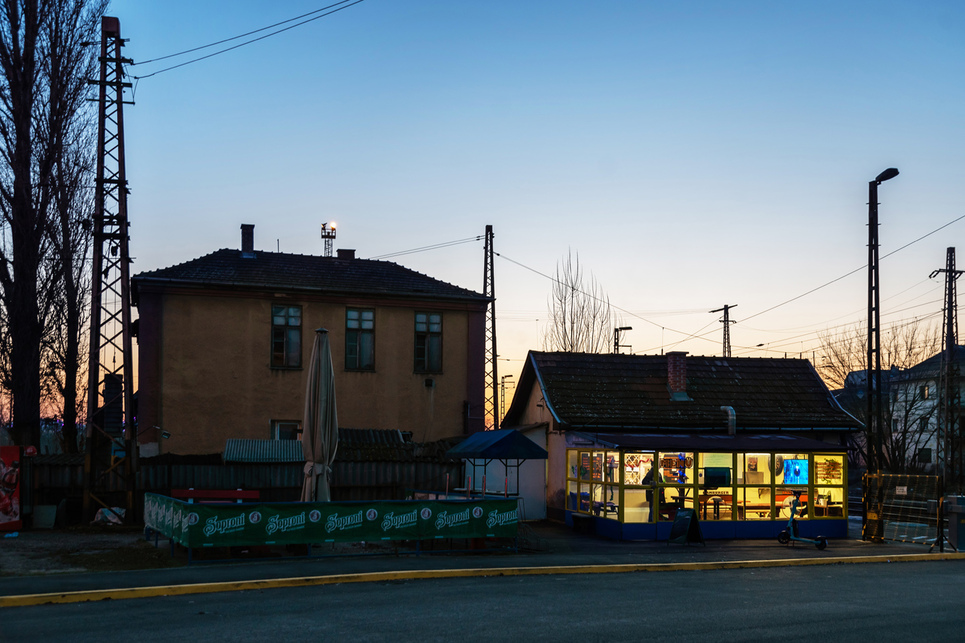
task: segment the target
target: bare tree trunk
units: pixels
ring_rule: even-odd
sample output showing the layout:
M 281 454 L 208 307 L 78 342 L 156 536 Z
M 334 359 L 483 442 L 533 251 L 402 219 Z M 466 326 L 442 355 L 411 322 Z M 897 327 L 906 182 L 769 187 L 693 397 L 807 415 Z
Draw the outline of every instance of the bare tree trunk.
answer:
M 9 227 L 9 245 L 5 245 L 0 256 L 0 285 L 8 319 L 11 342 L 11 386 L 13 401 L 13 440 L 19 444 L 39 444 L 40 426 L 40 351 L 41 329 L 37 294 L 37 280 L 40 266 L 44 228 L 43 212 L 34 204 L 33 124 L 37 75 L 37 48 L 43 11 L 40 0 L 6 0 L 0 7 L 0 61 L 2 114 L 0 132 L 7 164 L 4 168 L 2 195 L 5 224 Z
M 96 115 L 86 100 L 86 79 L 96 75 L 96 48 L 84 48 L 83 41 L 96 42 L 99 31 L 99 20 L 106 7 L 105 0 L 89 3 L 72 0 L 57 0 L 57 9 L 45 25 L 44 56 L 46 63 L 50 128 L 45 137 L 55 162 L 51 180 L 52 218 L 55 223 L 50 229 L 57 286 L 50 289 L 51 308 L 54 312 L 51 319 L 48 348 L 50 368 L 47 374 L 62 406 L 61 414 L 63 421 L 62 443 L 65 452 L 76 453 L 78 410 L 84 400 L 78 398 L 78 392 L 87 389 L 77 386 L 85 356 L 85 324 L 89 307 L 87 256 L 92 238 L 90 219 L 93 215 L 93 196 L 92 191 L 96 146 Z
M 52 202 L 67 175 L 76 175 L 65 162 L 73 145 L 88 144 L 80 133 L 87 125 L 78 115 L 84 111 L 84 85 L 94 53 L 80 46 L 83 40 L 96 40 L 96 21 L 106 5 L 106 0 L 0 0 L 0 243 L 0 303 L 4 308 L 9 354 L 9 370 L 5 380 L 13 399 L 13 439 L 20 444 L 39 444 L 42 383 L 43 346 L 48 345 L 52 325 L 70 324 L 70 314 L 56 314 L 66 310 L 64 296 L 75 300 L 74 286 L 65 284 L 67 271 L 73 272 L 76 257 L 70 257 L 78 246 L 66 243 Z M 77 328 L 59 328 L 55 330 L 79 337 Z M 70 339 L 65 353 L 80 349 Z M 65 378 L 64 394 L 71 394 Z M 75 217 L 69 225 L 77 226 Z

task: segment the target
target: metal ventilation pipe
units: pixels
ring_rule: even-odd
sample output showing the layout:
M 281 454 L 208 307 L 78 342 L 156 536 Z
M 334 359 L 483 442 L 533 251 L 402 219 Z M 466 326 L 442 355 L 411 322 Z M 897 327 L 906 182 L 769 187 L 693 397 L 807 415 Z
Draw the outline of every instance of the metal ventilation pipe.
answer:
M 727 423 L 728 435 L 732 436 L 736 435 L 736 412 L 732 406 L 722 406 L 719 408 L 727 414 Z

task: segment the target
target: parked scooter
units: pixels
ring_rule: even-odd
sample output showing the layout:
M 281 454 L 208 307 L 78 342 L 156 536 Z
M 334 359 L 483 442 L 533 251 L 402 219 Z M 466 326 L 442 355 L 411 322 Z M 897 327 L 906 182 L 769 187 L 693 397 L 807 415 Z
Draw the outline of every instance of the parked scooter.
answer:
M 801 490 L 794 490 L 790 508 L 790 518 L 786 528 L 779 533 L 778 540 L 780 544 L 787 545 L 792 541 L 806 542 L 814 545 L 820 550 L 824 550 L 827 546 L 827 539 L 819 535 L 816 539 L 804 538 L 799 535 L 799 530 L 796 518 L 797 511 L 801 504 L 800 500 Z

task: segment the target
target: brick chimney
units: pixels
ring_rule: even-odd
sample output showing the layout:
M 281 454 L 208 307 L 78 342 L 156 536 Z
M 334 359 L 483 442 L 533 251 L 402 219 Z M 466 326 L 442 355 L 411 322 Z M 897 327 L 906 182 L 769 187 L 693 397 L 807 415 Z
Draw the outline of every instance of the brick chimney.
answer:
M 355 259 L 355 249 L 341 249 L 341 248 L 337 250 L 337 259 L 348 259 L 350 260 Z
M 242 256 L 246 258 L 250 258 L 254 257 L 254 224 L 241 224 L 242 238 L 242 244 L 241 248 Z
M 686 360 L 687 352 L 681 351 L 673 351 L 667 353 L 668 374 L 668 388 L 670 392 L 671 401 L 689 401 L 691 399 L 687 393 L 687 377 Z

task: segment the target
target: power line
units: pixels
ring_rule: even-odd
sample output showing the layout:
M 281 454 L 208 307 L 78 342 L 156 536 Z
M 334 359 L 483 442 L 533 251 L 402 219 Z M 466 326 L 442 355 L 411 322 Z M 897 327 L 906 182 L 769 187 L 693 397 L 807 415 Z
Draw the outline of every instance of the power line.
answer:
M 458 245 L 468 243 L 480 241 L 484 238 L 481 235 L 479 236 L 435 244 L 387 254 L 370 257 L 368 259 L 378 260 L 401 256 Z
M 868 266 L 866 264 L 841 276 L 812 289 L 800 295 L 794 297 L 764 310 L 744 318 L 744 322 L 755 317 L 759 316 L 802 298 L 852 275 L 864 270 Z M 882 256 L 881 259 L 885 259 L 910 246 L 965 218 L 965 214 L 900 247 L 893 251 Z
M 710 322 L 694 333 L 689 333 L 659 324 L 638 314 L 603 300 L 590 293 L 579 291 L 580 293 L 593 299 L 608 304 L 613 309 L 658 328 L 676 333 L 684 337 L 669 345 L 670 349 L 689 339 L 702 339 L 707 340 L 707 336 L 716 333 L 712 331 L 700 334 L 709 326 L 715 322 Z M 866 268 L 866 264 L 858 268 L 794 297 L 745 318 L 742 323 L 776 309 L 844 279 Z M 471 238 L 441 243 L 373 257 L 370 259 L 380 259 L 416 253 L 481 240 L 481 235 Z M 964 214 L 882 256 L 882 259 L 889 257 L 909 247 L 965 218 Z M 557 279 L 511 258 L 501 253 L 495 252 L 496 256 L 555 283 L 560 283 Z M 815 336 L 821 330 L 816 330 L 781 340 L 785 342 L 797 338 Z M 896 314 L 931 302 L 888 313 Z M 849 324 L 842 324 L 829 328 L 839 328 Z M 655 347 L 642 352 L 657 349 Z M 925 319 L 933 316 L 928 314 Z M 738 347 L 746 350 L 748 347 Z
M 144 61 L 131 63 L 132 66 L 148 64 L 190 53 L 229 42 L 261 32 L 332 8 L 345 3 L 350 0 L 341 0 L 333 4 L 289 19 L 235 36 L 171 54 L 166 55 Z
M 174 57 L 234 40 L 283 24 L 323 11 L 328 11 L 281 29 L 215 52 L 141 76 L 132 76 L 137 80 L 153 77 L 159 74 L 204 60 L 242 47 L 290 30 L 308 23 L 333 14 L 337 12 L 363 2 L 365 0 L 342 1 L 303 15 L 266 27 L 244 34 L 173 54 L 160 57 L 137 64 L 145 64 Z

